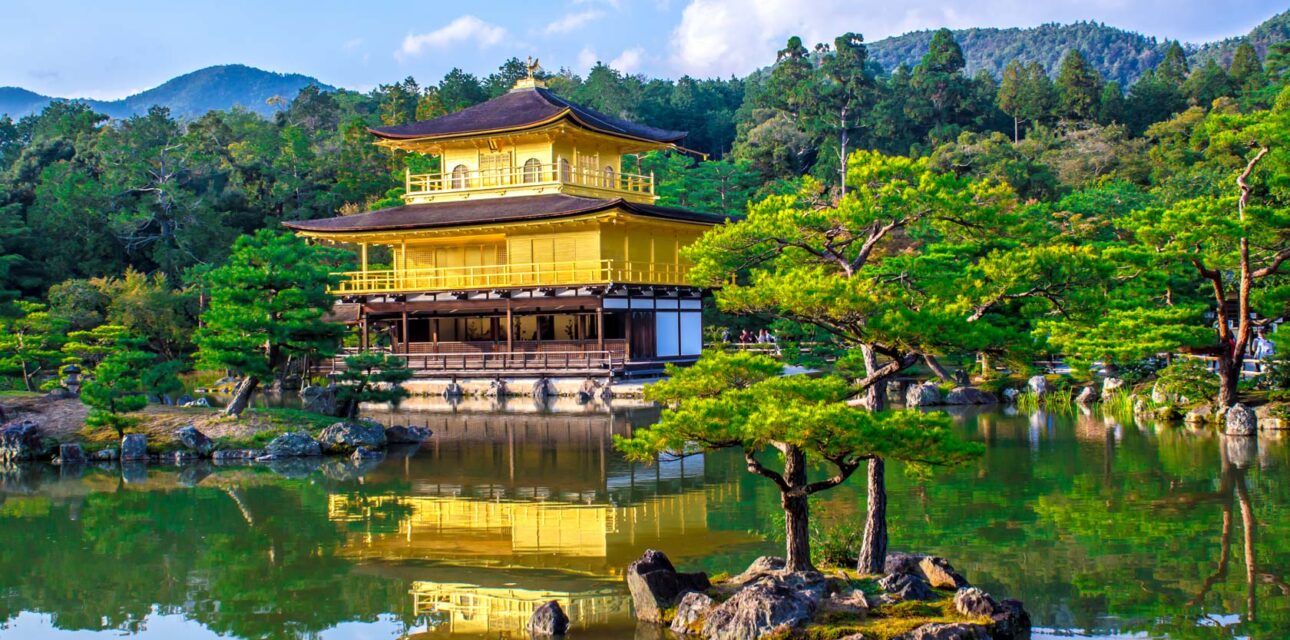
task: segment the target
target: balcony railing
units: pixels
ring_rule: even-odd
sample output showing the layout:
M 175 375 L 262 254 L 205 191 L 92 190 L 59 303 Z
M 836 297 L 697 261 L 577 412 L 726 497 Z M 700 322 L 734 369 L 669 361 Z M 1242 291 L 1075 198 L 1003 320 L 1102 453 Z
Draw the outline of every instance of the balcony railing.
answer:
M 413 174 L 405 171 L 405 197 L 488 189 L 566 184 L 637 194 L 654 195 L 654 176 L 618 172 L 608 168 L 595 169 L 563 163 L 553 163 L 491 169 L 458 170 L 447 173 L 425 174 Z
M 331 291 L 338 295 L 385 293 L 448 291 L 543 286 L 559 286 L 615 283 L 638 284 L 685 285 L 688 268 L 682 265 L 636 261 L 617 261 L 607 259 L 574 261 L 456 267 L 353 271 L 340 273 L 341 280 Z

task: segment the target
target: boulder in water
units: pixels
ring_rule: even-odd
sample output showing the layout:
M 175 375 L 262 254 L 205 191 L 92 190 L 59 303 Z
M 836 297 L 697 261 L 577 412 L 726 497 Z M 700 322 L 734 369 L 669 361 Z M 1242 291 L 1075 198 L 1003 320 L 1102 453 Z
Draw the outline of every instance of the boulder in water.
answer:
M 28 420 L 10 422 L 0 429 L 0 462 L 11 462 L 33 460 L 44 458 L 47 454 L 49 447 L 42 435 L 40 427 L 36 422 Z
M 929 382 L 911 386 L 906 393 L 905 403 L 907 407 L 920 407 L 937 405 L 941 403 L 940 390 L 936 385 Z
M 427 427 L 419 426 L 405 426 L 395 425 L 385 429 L 386 440 L 388 444 L 418 444 L 430 438 L 433 434 L 432 430 Z
M 569 619 L 556 600 L 551 600 L 539 606 L 530 617 L 526 625 L 526 629 L 530 636 L 537 638 L 562 636 L 566 634 L 569 626 Z
M 304 431 L 297 431 L 283 434 L 275 438 L 265 447 L 264 455 L 271 458 L 309 457 L 321 455 L 322 451 L 320 443 Z
M 1242 403 L 1233 404 L 1227 412 L 1225 434 L 1239 436 L 1252 436 L 1257 434 L 1257 418 L 1254 411 Z
M 626 574 L 626 581 L 633 600 L 637 618 L 641 621 L 659 623 L 663 621 L 663 610 L 673 606 L 684 592 L 691 591 L 705 591 L 710 585 L 705 573 L 686 574 L 677 572 L 671 562 L 663 552 L 648 548 L 641 557 L 629 565 Z
M 120 459 L 123 461 L 134 461 L 145 460 L 148 458 L 147 447 L 147 437 L 143 434 L 127 434 L 121 439 Z
M 214 447 L 214 442 L 207 436 L 192 425 L 186 425 L 176 430 L 174 435 L 176 440 L 184 447 L 190 451 L 200 456 L 209 456 Z
M 949 405 L 991 405 L 997 403 L 997 398 L 992 394 L 972 386 L 962 386 L 952 389 L 946 396 L 944 402 Z
M 710 611 L 716 606 L 716 602 L 709 596 L 700 592 L 692 591 L 683 595 L 677 607 L 676 612 L 670 626 L 671 631 L 679 635 L 696 634 L 700 632 L 700 624 Z
M 359 447 L 365 447 L 369 449 L 383 449 L 387 444 L 387 439 L 385 431 L 380 425 L 364 422 L 351 422 L 347 421 L 334 423 L 321 432 L 318 439 L 323 451 L 329 453 L 350 453 Z

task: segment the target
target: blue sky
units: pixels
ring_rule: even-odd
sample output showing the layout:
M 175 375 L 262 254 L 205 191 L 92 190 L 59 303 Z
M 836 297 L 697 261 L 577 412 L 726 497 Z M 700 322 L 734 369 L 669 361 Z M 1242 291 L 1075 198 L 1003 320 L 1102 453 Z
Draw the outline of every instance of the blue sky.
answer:
M 1096 20 L 1156 37 L 1201 42 L 1239 34 L 1287 7 L 1284 0 L 573 0 L 463 2 L 366 0 L 359 2 L 253 0 L 107 0 L 0 0 L 0 86 L 13 85 L 60 97 L 119 98 L 156 85 L 177 75 L 214 64 L 241 63 L 275 71 L 304 73 L 334 85 L 363 90 L 411 75 L 430 83 L 455 66 L 486 75 L 509 56 L 539 56 L 545 69 L 570 68 L 581 73 L 599 60 L 626 72 L 668 77 L 742 74 L 773 61 L 774 52 L 790 34 L 802 35 L 808 42 L 827 40 L 844 31 L 859 31 L 870 41 L 916 29 L 940 27 L 1032 26 L 1040 23 Z

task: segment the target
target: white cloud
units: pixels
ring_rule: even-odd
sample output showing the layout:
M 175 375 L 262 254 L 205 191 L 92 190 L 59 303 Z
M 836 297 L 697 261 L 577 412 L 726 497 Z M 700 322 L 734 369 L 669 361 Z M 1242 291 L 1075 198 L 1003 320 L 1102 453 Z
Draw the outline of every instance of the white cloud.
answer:
M 604 13 L 597 10 L 589 10 L 587 11 L 577 12 L 568 14 L 550 23 L 545 27 L 544 32 L 548 35 L 567 33 L 575 30 L 593 21 L 603 17 Z
M 672 65 L 676 71 L 697 76 L 741 75 L 773 63 L 775 54 L 791 35 L 800 35 L 808 48 L 849 31 L 863 34 L 870 41 L 919 29 L 946 27 L 957 28 L 972 26 L 1020 26 L 1098 18 L 1120 13 L 1129 5 L 1161 4 L 1163 0 L 1140 0 L 1136 3 L 1126 3 L 1122 0 L 974 0 L 967 2 L 948 2 L 944 0 L 907 0 L 900 2 L 885 0 L 812 0 L 807 7 L 799 0 L 687 0 L 679 22 L 672 34 Z
M 577 56 L 577 66 L 578 70 L 585 71 L 594 67 L 599 60 L 598 54 L 589 47 L 584 46 Z
M 472 15 L 465 15 L 457 18 L 445 26 L 430 32 L 419 34 L 410 34 L 406 36 L 396 56 L 405 57 L 418 55 L 427 49 L 441 49 L 465 42 L 472 42 L 481 49 L 499 44 L 507 37 L 507 30 L 503 27 L 486 22 Z
M 607 65 L 625 74 L 631 74 L 639 70 L 644 54 L 644 49 L 640 47 L 637 47 L 625 50 L 618 56 L 609 62 Z

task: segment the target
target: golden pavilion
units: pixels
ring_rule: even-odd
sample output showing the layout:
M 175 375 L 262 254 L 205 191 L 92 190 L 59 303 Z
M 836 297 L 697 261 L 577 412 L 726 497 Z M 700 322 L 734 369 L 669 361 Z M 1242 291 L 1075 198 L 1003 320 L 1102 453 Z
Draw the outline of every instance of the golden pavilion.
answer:
M 614 374 L 661 369 L 663 363 L 696 359 L 701 351 L 703 290 L 687 285 L 687 263 L 680 251 L 724 217 L 657 205 L 653 176 L 639 172 L 637 153 L 674 148 L 686 134 L 629 122 L 563 100 L 530 75 L 502 96 L 449 115 L 403 125 L 369 129 L 380 145 L 435 157 L 439 173 L 405 175 L 402 206 L 353 215 L 286 224 L 305 237 L 357 246 L 361 268 L 344 274 L 335 291 L 339 304 L 358 308 L 352 319 L 362 327 L 362 347 L 371 347 L 371 332 L 377 332 L 422 375 L 458 375 L 477 372 L 553 375 Z M 379 253 L 383 264 L 368 262 Z

